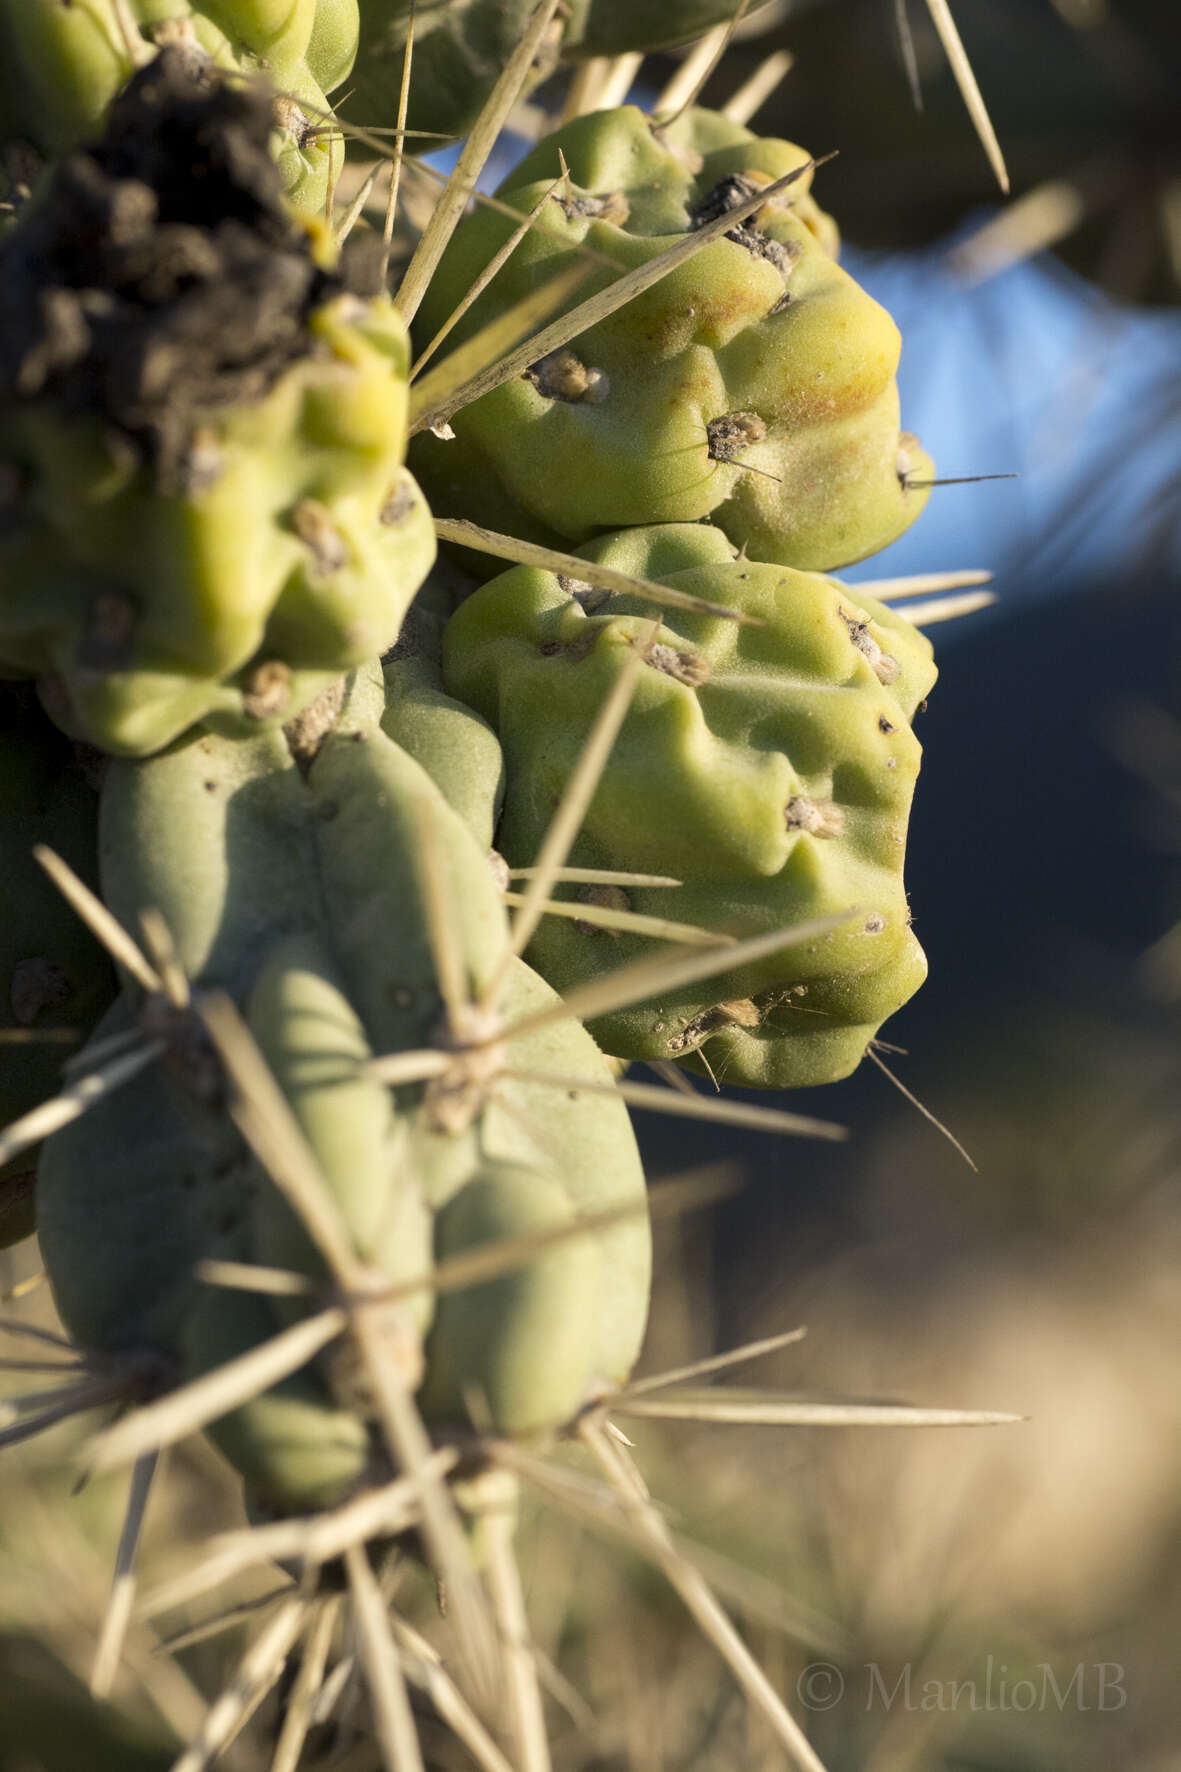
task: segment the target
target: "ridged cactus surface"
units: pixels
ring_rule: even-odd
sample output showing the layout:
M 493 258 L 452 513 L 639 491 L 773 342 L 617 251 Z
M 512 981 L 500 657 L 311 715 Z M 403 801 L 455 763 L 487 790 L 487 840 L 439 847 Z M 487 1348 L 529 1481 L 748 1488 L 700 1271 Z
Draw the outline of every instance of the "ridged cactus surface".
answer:
M 862 558 L 893 541 L 923 509 L 931 464 L 900 426 L 896 372 L 901 341 L 892 319 L 836 264 L 836 228 L 811 197 L 808 155 L 790 143 L 762 139 L 721 116 L 693 108 L 665 129 L 631 106 L 581 117 L 543 140 L 501 185 L 498 200 L 523 215 L 543 205 L 531 230 L 455 332 L 470 333 L 589 248 L 625 272 L 649 263 L 673 244 L 791 172 L 796 180 L 641 295 L 452 417 L 454 440 L 423 434 L 411 458 L 434 509 L 556 545 L 627 525 L 708 518 L 754 557 L 808 569 L 831 569 Z M 459 302 L 512 231 L 511 214 L 483 207 L 459 226 L 417 321 L 424 344 Z M 579 298 L 612 282 L 611 272 L 597 266 Z
M 291 218 L 266 150 L 267 104 L 260 94 L 194 79 L 173 51 L 155 61 L 116 104 L 104 144 L 62 161 L 44 198 L 0 247 L 6 328 L 0 343 L 0 668 L 37 677 L 48 709 L 65 729 L 123 755 L 155 751 L 197 721 L 223 722 L 240 729 L 291 716 L 343 670 L 389 645 L 435 551 L 429 513 L 405 467 L 407 339 L 387 297 L 361 298 L 322 233 Z
M 848 919 L 830 932 L 716 979 L 667 992 L 658 1001 L 597 1018 L 591 1027 L 607 1051 L 625 1057 L 707 1063 L 726 1081 L 779 1088 L 829 1081 L 853 1069 L 880 1022 L 911 995 L 925 975 L 925 961 L 910 928 L 902 871 L 907 819 L 921 752 L 909 722 L 935 677 L 929 643 L 907 621 L 831 579 L 740 558 L 721 531 L 699 524 L 624 531 L 584 549 L 587 558 L 754 617 L 752 626 L 678 609 L 664 611 L 629 711 L 572 853 L 584 867 L 675 876 L 680 888 L 608 888 L 611 903 L 737 938 L 848 911 Z M 481 710 L 497 729 L 507 756 L 506 803 L 498 842 L 511 864 L 532 857 L 602 701 L 651 623 L 651 608 L 572 579 L 521 566 L 484 585 L 452 618 L 445 637 L 447 684 Z M 638 938 L 556 917 L 542 921 L 530 949 L 531 962 L 562 992 L 644 949 Z

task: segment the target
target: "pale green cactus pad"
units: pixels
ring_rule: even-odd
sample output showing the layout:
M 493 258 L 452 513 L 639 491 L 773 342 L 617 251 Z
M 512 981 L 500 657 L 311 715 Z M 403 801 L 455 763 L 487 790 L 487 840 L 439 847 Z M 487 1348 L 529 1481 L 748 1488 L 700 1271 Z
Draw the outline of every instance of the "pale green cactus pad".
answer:
M 795 170 L 800 177 L 652 287 L 511 381 L 452 415 L 453 442 L 424 432 L 411 456 L 436 513 L 466 515 L 503 531 L 559 545 L 623 526 L 709 518 L 756 558 L 822 571 L 849 563 L 885 547 L 916 519 L 925 503 L 932 465 L 898 423 L 899 334 L 890 316 L 836 264 L 836 229 L 811 198 L 807 153 L 695 108 L 664 130 L 633 106 L 582 117 L 543 140 L 499 188 L 498 199 L 523 215 L 543 204 L 529 233 L 454 333 L 460 339 L 575 259 L 581 245 L 631 271 Z M 463 221 L 429 290 L 418 320 L 424 342 L 445 321 L 512 230 L 512 217 L 485 207 Z M 578 299 L 614 280 L 598 264 Z M 570 175 L 545 201 L 564 159 Z
M 590 1023 L 604 1049 L 622 1058 L 683 1061 L 732 1083 L 780 1088 L 832 1081 L 854 1069 L 878 1025 L 913 993 L 925 975 L 925 961 L 911 931 L 903 875 L 907 820 L 921 753 L 909 722 L 935 678 L 929 642 L 904 619 L 833 580 L 739 557 L 720 529 L 679 524 L 623 532 L 584 549 L 585 557 L 757 617 L 756 626 L 669 608 L 571 856 L 580 866 L 677 877 L 680 888 L 566 888 L 566 893 L 738 937 L 850 912 L 834 929 L 771 957 Z M 445 635 L 445 680 L 493 723 L 505 750 L 508 788 L 497 845 L 514 866 L 532 857 L 600 706 L 653 617 L 639 602 L 533 568 L 516 568 L 482 587 L 455 613 Z M 528 951 L 529 961 L 561 992 L 651 948 L 650 941 L 558 917 L 543 920 Z
M 558 1242 L 524 1269 L 442 1298 L 430 1340 L 422 1404 L 427 1417 L 462 1422 L 472 1408 L 483 1408 L 502 1431 L 512 1434 L 536 1433 L 568 1420 L 592 1393 L 602 1297 L 603 1252 L 597 1239 L 585 1235 Z M 441 1260 L 505 1239 L 569 1228 L 574 1216 L 567 1192 L 555 1174 L 505 1163 L 487 1163 L 439 1214 L 436 1251 Z
M 472 1396 L 499 1433 L 553 1431 L 632 1368 L 646 1321 L 650 1255 L 642 1173 L 625 1106 L 570 1081 L 604 1087 L 612 1074 L 588 1033 L 564 1019 L 514 1034 L 514 1023 L 555 1006 L 554 993 L 511 953 L 502 893 L 483 844 L 419 765 L 383 732 L 386 686 L 374 660 L 288 726 L 245 741 L 204 734 L 147 761 L 112 762 L 104 794 L 101 847 L 104 898 L 128 928 L 148 904 L 162 913 L 181 965 L 200 990 L 221 989 L 238 1003 L 360 1261 L 393 1286 L 429 1276 L 434 1259 L 612 1207 L 635 1208 L 629 1217 L 557 1245 L 482 1286 L 450 1292 L 438 1314 L 429 1284 L 410 1292 L 394 1313 L 390 1354 L 439 1426 L 465 1426 Z M 227 1080 L 197 1017 L 134 988 L 114 1007 L 99 1035 L 138 1028 L 165 1041 L 164 1058 L 47 1143 L 38 1182 L 43 1251 L 60 1313 L 83 1348 L 191 1377 L 236 1356 L 315 1308 L 315 1298 L 213 1299 L 196 1266 L 205 1257 L 260 1263 L 328 1282 L 324 1259 L 286 1199 L 246 1146 L 227 1113 Z M 364 1383 L 344 1348 L 329 1348 L 314 1364 L 220 1420 L 213 1437 L 266 1504 L 288 1510 L 340 1499 L 380 1465 Z M 372 1067 L 382 1055 L 424 1053 L 442 1060 L 427 1080 L 388 1085 Z M 465 1000 L 444 999 L 437 948 L 440 918 L 449 930 Z M 414 685 L 400 685 L 402 715 L 413 722 Z
M 35 676 L 50 712 L 67 731 L 126 756 L 155 752 L 196 721 L 242 730 L 291 717 L 342 671 L 390 645 L 435 552 L 430 514 L 405 466 L 408 338 L 389 300 L 354 294 L 323 233 L 291 219 L 265 151 L 266 115 L 257 93 L 190 82 L 176 51 L 160 55 L 117 101 L 104 145 L 63 161 L 45 198 L 0 247 L 0 287 L 9 324 L 0 348 L 0 673 Z M 145 144 L 145 116 L 159 126 Z
M 503 758 L 497 737 L 485 720 L 464 703 L 445 693 L 442 680 L 442 634 L 446 616 L 431 607 L 422 593 L 409 609 L 396 645 L 381 659 L 387 697 L 382 729 L 425 769 L 450 805 L 463 816 L 482 846 L 491 848 L 503 797 Z
M 0 142 L 20 141 L 51 157 L 84 143 L 100 131 L 108 107 L 132 75 L 163 46 L 182 50 L 192 68 L 250 76 L 264 71 L 273 89 L 272 145 L 289 199 L 312 210 L 322 210 L 332 170 L 340 171 L 341 150 L 322 127 L 329 93 L 349 75 L 357 45 L 357 0 L 84 0 L 0 0 Z

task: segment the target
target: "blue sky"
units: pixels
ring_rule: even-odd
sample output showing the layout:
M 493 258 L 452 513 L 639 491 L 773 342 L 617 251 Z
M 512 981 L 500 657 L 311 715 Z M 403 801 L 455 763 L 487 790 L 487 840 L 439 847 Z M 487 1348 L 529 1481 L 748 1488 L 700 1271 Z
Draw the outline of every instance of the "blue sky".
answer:
M 1119 307 L 1048 255 L 1023 263 L 974 288 L 964 285 L 949 267 L 946 243 L 920 253 L 885 256 L 845 252 L 844 264 L 893 314 L 904 335 L 900 382 L 904 426 L 917 432 L 943 475 L 1018 472 L 1017 481 L 936 488 L 921 520 L 890 549 L 842 575 L 853 579 L 978 565 L 993 569 L 1001 598 L 1056 596 L 1130 573 L 1181 573 L 1181 314 Z

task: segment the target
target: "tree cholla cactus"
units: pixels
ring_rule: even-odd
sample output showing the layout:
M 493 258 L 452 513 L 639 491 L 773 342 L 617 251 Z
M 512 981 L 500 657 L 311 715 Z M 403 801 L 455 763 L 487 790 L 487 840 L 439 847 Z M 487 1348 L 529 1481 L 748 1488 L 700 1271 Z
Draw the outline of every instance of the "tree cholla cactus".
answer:
M 692 105 L 661 121 L 628 106 L 574 116 L 454 229 L 511 93 L 502 79 L 415 247 L 368 224 L 366 178 L 337 203 L 331 160 L 299 170 L 275 135 L 275 105 L 345 79 L 359 24 L 351 0 L 0 0 L 14 134 L 58 156 L 0 242 L 0 669 L 8 673 L 0 834 L 17 888 L 3 948 L 15 1047 L 69 1024 L 80 1040 L 52 1101 L 39 1062 L 4 1100 L 17 1122 L 0 1137 L 0 1240 L 27 1227 L 27 1152 L 44 1139 L 35 1204 L 45 1267 L 82 1376 L 63 1401 L 31 1402 L 9 1439 L 101 1401 L 124 1411 L 94 1445 L 97 1465 L 135 1464 L 127 1566 L 158 1449 L 205 1428 L 240 1476 L 259 1545 L 304 1577 L 264 1629 L 256 1663 L 211 1710 L 184 1772 L 209 1762 L 311 1620 L 326 1653 L 335 1615 L 320 1572 L 344 1569 L 386 1766 L 412 1772 L 423 1763 L 368 1548 L 393 1540 L 431 1564 L 447 1593 L 454 1650 L 430 1677 L 433 1700 L 484 1766 L 548 1772 L 548 1750 L 510 1539 L 520 1476 L 619 1524 L 615 1505 L 541 1456 L 559 1436 L 582 1440 L 652 1554 L 802 1765 L 816 1756 L 652 1507 L 609 1416 L 643 1406 L 631 1379 L 647 1321 L 652 1243 L 631 1104 L 723 1121 L 738 1111 L 694 1088 L 685 1070 L 769 1089 L 842 1078 L 926 971 L 910 925 L 901 864 L 920 750 L 912 722 L 935 676 L 930 647 L 906 614 L 821 574 L 882 547 L 920 513 L 930 464 L 899 426 L 894 322 L 836 265 L 836 228 L 811 197 L 808 155 Z M 530 14 L 474 3 L 420 8 L 424 79 L 464 94 L 523 26 L 515 73 L 556 33 L 575 57 L 688 35 L 729 8 L 544 4 Z M 95 947 L 31 888 L 35 856 L 118 963 L 119 996 Z M 838 1136 L 841 1129 L 764 1104 L 739 1113 L 761 1129 Z M 402 10 L 362 6 L 362 31 L 401 43 Z M 389 59 L 360 65 L 356 104 L 376 103 Z M 107 1684 L 127 1612 L 122 1590 L 99 1657 Z M 374 123 L 407 146 L 389 95 Z M 465 566 L 516 563 L 477 589 Z M 662 1086 L 624 1074 L 634 1058 L 655 1064 Z M 411 447 L 435 515 L 405 464 Z

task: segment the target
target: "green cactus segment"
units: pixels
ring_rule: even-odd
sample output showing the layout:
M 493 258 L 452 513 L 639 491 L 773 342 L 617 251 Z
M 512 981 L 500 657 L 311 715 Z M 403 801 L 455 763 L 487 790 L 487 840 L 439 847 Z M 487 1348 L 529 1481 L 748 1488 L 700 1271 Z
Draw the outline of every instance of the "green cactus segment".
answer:
M 52 714 L 64 728 L 125 756 L 154 752 L 198 720 L 239 732 L 292 716 L 343 670 L 388 647 L 434 555 L 433 528 L 424 501 L 405 469 L 408 343 L 402 323 L 387 300 L 363 301 L 347 290 L 348 265 L 326 269 L 324 240 L 285 212 L 265 149 L 266 119 L 253 92 L 194 88 L 173 51 L 157 59 L 118 102 L 104 147 L 64 161 L 44 201 L 0 246 L 0 282 L 11 322 L 0 345 L 0 669 L 36 677 Z M 172 124 L 144 149 L 143 118 L 160 112 Z M 111 310 L 102 327 L 86 315 Z
M 573 1018 L 564 1018 L 506 1041 L 506 1059 L 516 1075 L 501 1082 L 484 1112 L 480 1130 L 482 1150 L 558 1178 L 574 1211 L 583 1215 L 618 1210 L 620 1219 L 594 1233 L 602 1255 L 593 1366 L 594 1385 L 618 1385 L 626 1380 L 638 1356 L 646 1324 L 651 1280 L 651 1235 L 645 1208 L 645 1180 L 627 1109 L 621 1100 L 601 1092 L 615 1077 L 591 1035 Z M 556 1007 L 556 993 L 532 968 L 518 961 L 509 974 L 501 1002 L 503 1016 L 510 1024 Z M 583 1094 L 575 1087 L 557 1089 L 543 1081 L 546 1076 L 581 1079 L 593 1087 Z
M 446 136 L 462 135 L 471 127 L 526 27 L 537 0 L 419 0 L 414 10 L 413 68 L 407 125 Z M 638 5 L 625 0 L 565 0 L 534 66 L 529 86 L 547 77 L 561 59 L 609 56 L 685 43 L 733 15 L 734 0 L 644 0 Z M 370 127 L 396 114 L 411 11 L 410 0 L 360 0 L 360 46 L 348 91 L 341 101 L 342 115 L 356 124 Z
M 430 1268 L 432 1224 L 422 1189 L 415 1185 L 406 1158 L 407 1127 L 397 1120 L 389 1090 L 365 1074 L 373 1052 L 334 967 L 314 937 L 289 937 L 270 952 L 252 990 L 249 1017 L 253 1032 L 305 1138 L 359 1256 L 397 1283 L 423 1274 Z M 255 1192 L 255 1243 L 274 1264 L 324 1278 L 323 1264 L 304 1228 L 273 1186 Z M 409 1300 L 408 1315 L 419 1334 L 429 1325 L 433 1297 L 425 1291 Z
M 554 993 L 521 962 L 511 965 L 492 1012 L 465 1013 L 463 1027 L 448 1030 L 439 990 L 428 907 L 432 872 L 439 882 L 441 908 L 470 997 L 482 995 L 507 953 L 507 925 L 498 887 L 480 841 L 415 761 L 345 711 L 311 767 L 307 783 L 319 810 L 317 828 L 327 925 L 352 1002 L 376 1051 L 390 1053 L 488 1040 L 472 1053 L 472 1068 L 428 1086 L 406 1085 L 394 1091 L 398 1112 L 410 1129 L 405 1161 L 437 1215 L 494 1164 L 518 1165 L 558 1178 L 572 1213 L 634 1207 L 636 1215 L 595 1234 L 603 1257 L 590 1341 L 595 1382 L 618 1382 L 638 1355 L 647 1309 L 651 1259 L 642 1167 L 623 1103 L 532 1079 L 547 1075 L 609 1085 L 612 1074 L 591 1038 L 573 1021 L 512 1037 L 512 1023 L 554 1004 Z M 493 1412 L 494 1423 L 505 1432 L 513 1429 Z M 582 1384 L 581 1367 L 568 1382 Z
M 803 170 L 797 182 L 648 290 L 525 373 L 452 416 L 454 444 L 427 432 L 415 441 L 411 460 L 437 513 L 473 515 L 503 530 L 562 545 L 619 526 L 710 518 L 754 557 L 806 569 L 830 569 L 870 555 L 896 538 L 921 513 L 932 466 L 900 424 L 895 374 L 901 345 L 895 323 L 835 262 L 835 228 L 809 195 L 810 174 Z M 644 265 L 699 226 L 749 198 L 760 186 L 807 165 L 803 149 L 765 139 L 708 112 L 692 109 L 667 130 L 655 129 L 641 110 L 626 107 L 581 118 L 544 140 L 500 187 L 499 198 L 522 214 L 532 209 L 567 162 L 571 176 L 455 333 L 457 341 L 502 312 L 586 245 L 626 270 Z M 485 208 L 460 225 L 422 307 L 423 339 L 443 323 L 509 233 L 512 220 Z M 580 295 L 614 280 L 605 270 Z
M 150 762 L 115 766 L 104 826 L 105 854 L 120 911 L 152 902 L 172 913 L 180 957 L 205 961 L 197 986 L 218 985 L 238 998 L 361 1255 L 395 1283 L 430 1270 L 432 1225 L 420 1187 L 398 1155 L 406 1141 L 387 1090 L 362 1072 L 372 1053 L 329 948 L 311 826 L 319 812 L 280 736 L 248 744 L 205 738 Z M 157 1361 L 163 1374 L 192 1379 L 256 1345 L 312 1306 L 293 1299 L 290 1310 L 212 1289 L 196 1275 L 203 1257 L 284 1264 L 322 1279 L 323 1265 L 273 1182 L 254 1160 L 229 1118 L 222 1070 L 197 1019 L 129 988 L 97 1034 L 132 1031 L 166 1039 L 166 1057 L 48 1142 L 37 1181 L 43 1250 L 60 1314 L 82 1348 Z M 339 1500 L 368 1470 L 372 1457 L 368 1422 L 325 1358 L 217 1422 L 211 1435 L 262 1500 L 289 1511 Z M 412 1370 L 418 1371 L 417 1340 L 429 1321 L 432 1297 L 424 1291 L 404 1313 Z M 117 865 L 119 835 L 143 845 Z M 186 877 L 194 900 L 185 912 Z
M 301 1513 L 334 1506 L 359 1486 L 375 1462 L 368 1424 L 355 1410 L 334 1403 L 324 1375 L 307 1368 L 210 1424 L 209 1437 L 246 1482 L 251 1500 L 283 1513 Z M 282 1324 L 269 1301 L 255 1295 L 205 1287 L 186 1318 L 181 1332 L 185 1373 L 196 1377 L 247 1353 L 280 1331 Z
M 182 743 L 144 764 L 115 759 L 109 766 L 100 813 L 100 848 L 104 901 L 126 928 L 136 929 L 140 912 L 150 906 L 162 913 L 187 976 L 241 996 L 271 941 L 314 927 L 319 913 L 318 886 L 311 837 L 306 827 L 302 781 L 280 730 L 237 741 L 206 735 Z
M 571 856 L 584 866 L 673 875 L 679 889 L 609 889 L 620 906 L 742 938 L 855 909 L 856 915 L 826 935 L 591 1024 L 604 1049 L 620 1057 L 722 1063 L 729 1082 L 781 1087 L 831 1080 L 853 1069 L 875 1027 L 918 987 L 924 961 L 911 933 L 902 873 L 908 813 L 921 754 L 908 720 L 935 678 L 928 641 L 905 621 L 832 580 L 738 558 L 720 531 L 695 524 L 626 532 L 585 549 L 587 557 L 759 617 L 759 627 L 676 610 L 667 614 Z M 498 845 L 512 865 L 531 858 L 599 709 L 652 617 L 639 603 L 537 570 L 518 567 L 483 587 L 452 618 L 445 637 L 446 682 L 493 722 L 505 751 L 509 783 Z M 529 951 L 529 961 L 561 992 L 651 948 L 642 940 L 558 917 L 543 919 Z
M 624 1104 L 577 1086 L 610 1083 L 607 1062 L 578 1023 L 561 1021 L 514 1037 L 511 1024 L 555 1004 L 554 993 L 508 952 L 508 920 L 485 847 L 420 766 L 383 732 L 388 692 L 375 659 L 285 728 L 242 741 L 203 734 L 148 760 L 109 765 L 100 832 L 104 894 L 129 928 L 148 904 L 160 909 L 196 988 L 227 991 L 246 1017 L 359 1255 L 395 1286 L 429 1273 L 438 1251 L 487 1240 L 506 1227 L 556 1228 L 608 1206 L 635 1211 L 470 1297 L 450 1294 L 437 1374 L 429 1343 L 423 1405 L 449 1423 L 470 1376 L 502 1432 L 530 1431 L 569 1418 L 591 1392 L 625 1377 L 636 1357 L 646 1314 L 650 1257 L 641 1167 Z M 62 1317 L 84 1348 L 123 1355 L 146 1354 L 193 1378 L 315 1307 L 315 1297 L 231 1305 L 196 1276 L 207 1256 L 280 1266 L 323 1280 L 323 1261 L 284 1197 L 251 1156 L 227 1114 L 225 1077 L 197 1019 L 130 985 L 98 1034 L 135 1029 L 166 1040 L 165 1058 L 47 1143 L 41 1171 L 43 1251 Z M 365 1391 L 334 1348 L 295 1377 L 219 1423 L 213 1435 L 256 1493 L 287 1510 L 340 1497 L 375 1460 Z M 390 1089 L 369 1068 L 375 1054 L 454 1051 L 456 1074 Z M 408 1381 L 417 1383 L 436 1298 L 426 1287 L 409 1295 L 397 1318 Z M 435 956 L 441 940 L 453 955 L 462 1002 L 446 1007 Z M 478 821 L 491 828 L 494 778 Z M 473 1333 L 482 1345 L 469 1375 L 464 1369 Z M 522 1175 L 537 1183 L 522 1200 Z
M 734 0 L 568 0 L 568 17 L 562 36 L 563 57 L 614 56 L 631 52 L 653 50 L 687 43 L 734 16 Z M 753 0 L 744 17 L 754 18 L 766 0 Z
M 434 1420 L 477 1421 L 484 1412 L 502 1433 L 524 1436 L 567 1424 L 588 1398 L 595 1369 L 597 1314 L 600 1295 L 602 1253 L 594 1238 L 584 1236 L 556 1242 L 522 1266 L 493 1280 L 442 1296 L 427 1347 L 427 1374 L 420 1399 L 425 1413 Z M 535 1170 L 492 1164 L 462 1188 L 438 1215 L 435 1250 L 441 1261 L 510 1239 L 566 1229 L 574 1218 L 562 1183 Z
M 0 685 L 0 991 L 0 1126 L 6 1125 L 53 1095 L 60 1086 L 62 1061 L 74 1056 L 113 997 L 116 982 L 105 953 L 50 883 L 31 853 L 37 843 L 51 846 L 91 886 L 96 882 L 97 798 L 68 744 L 50 725 L 20 685 Z M 19 1241 L 33 1231 L 35 1152 L 25 1152 L 0 1169 L 0 1249 Z
M 484 990 L 508 942 L 504 908 L 485 853 L 419 765 L 377 729 L 351 728 L 346 718 L 326 740 L 310 770 L 308 784 L 317 815 L 315 830 L 328 927 L 354 1003 L 376 1048 L 384 1052 L 419 1049 L 445 1039 L 431 922 L 431 863 L 437 869 L 440 911 L 452 935 L 466 989 L 474 995 Z
M 412 11 L 414 15 L 413 63 L 407 123 L 410 128 L 447 137 L 468 131 L 524 32 L 537 0 L 422 0 L 413 9 L 410 0 L 360 0 L 359 48 L 348 90 L 337 109 L 348 122 L 370 128 L 389 123 L 397 115 L 406 42 Z M 553 44 L 538 71 L 538 77 L 552 69 L 556 59 Z
M 250 1259 L 250 1200 L 262 1178 L 228 1120 L 218 1094 L 219 1072 L 208 1048 L 190 1024 L 172 1028 L 176 1043 L 170 1068 L 154 1065 L 45 1142 L 37 1174 L 38 1233 L 59 1314 L 81 1348 L 104 1353 L 153 1353 L 177 1359 L 183 1325 L 202 1289 L 192 1270 L 201 1258 Z M 124 995 L 98 1026 L 94 1040 L 134 1032 L 142 1014 Z
M 339 171 L 340 150 L 317 127 L 327 109 L 326 95 L 348 76 L 357 45 L 357 0 L 275 0 L 275 4 L 249 4 L 242 0 L 39 0 L 0 0 L 0 142 L 20 140 L 46 155 L 58 156 L 97 135 L 110 105 L 134 73 L 162 46 L 182 50 L 193 70 L 219 70 L 239 76 L 265 72 L 275 90 L 270 126 L 273 147 L 288 198 L 314 212 L 322 208 L 333 169 Z
M 384 732 L 426 770 L 451 807 L 460 814 L 482 846 L 490 849 L 503 797 L 503 759 L 498 740 L 486 720 L 443 690 L 441 662 L 443 619 L 417 600 L 408 612 L 398 642 L 382 661 L 387 701 L 381 724 Z

